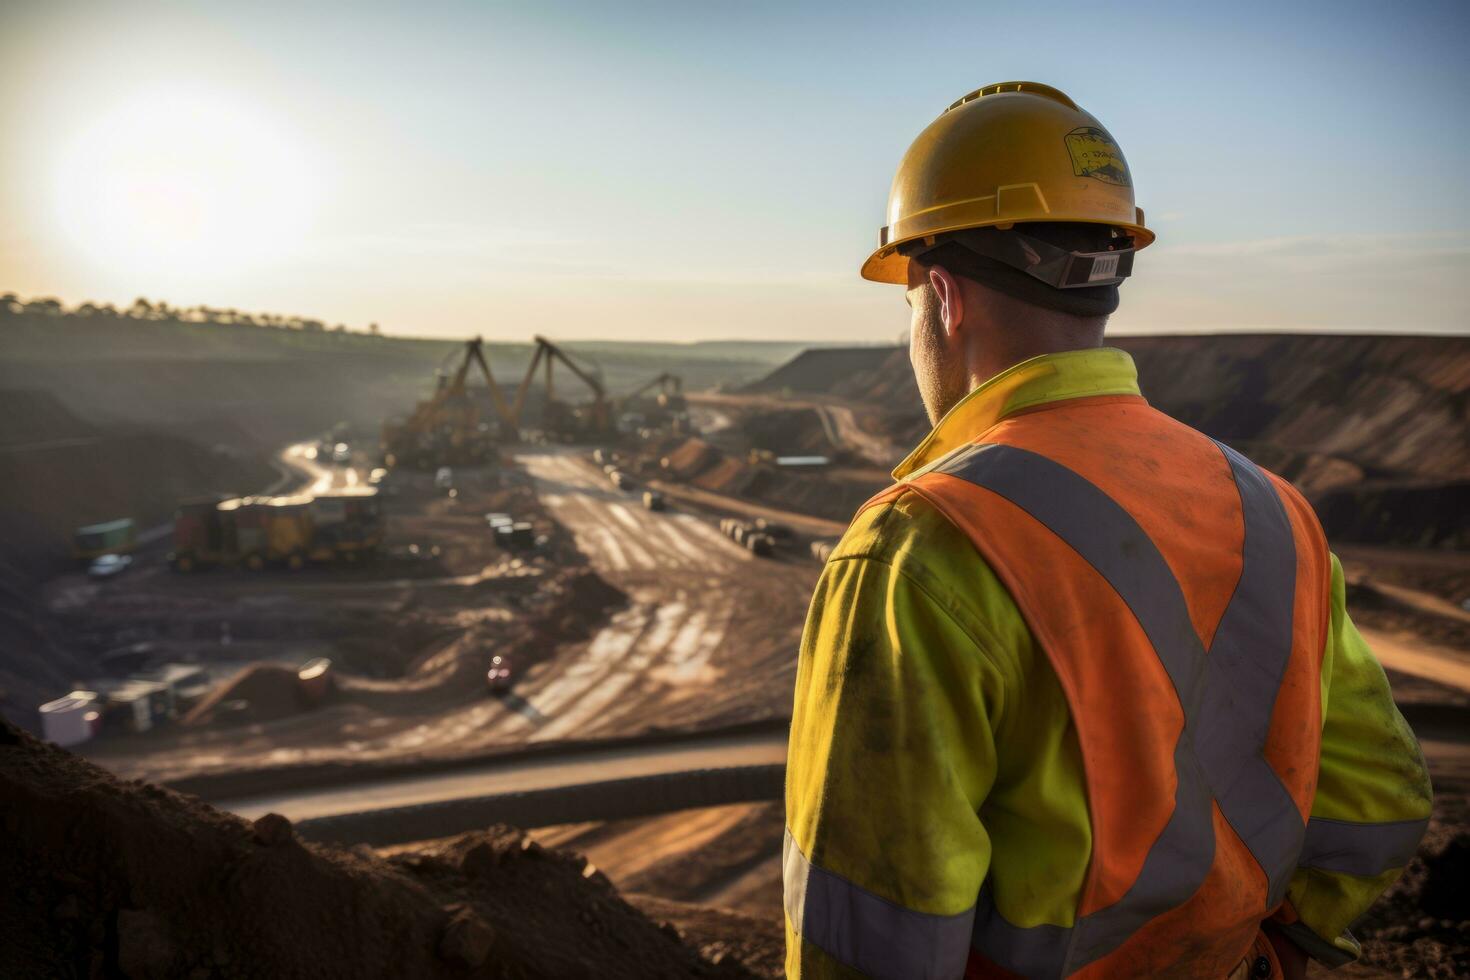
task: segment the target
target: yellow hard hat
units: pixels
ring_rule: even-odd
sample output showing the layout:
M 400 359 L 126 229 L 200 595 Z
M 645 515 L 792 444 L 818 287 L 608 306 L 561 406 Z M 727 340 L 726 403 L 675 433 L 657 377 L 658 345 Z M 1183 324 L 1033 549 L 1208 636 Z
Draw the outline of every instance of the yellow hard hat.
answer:
M 993 84 L 958 99 L 920 134 L 903 157 L 891 187 L 886 224 L 880 231 L 878 249 L 865 261 L 860 274 L 871 281 L 906 284 L 908 258 L 897 250 L 904 243 L 968 229 L 989 228 L 1006 229 L 1027 222 L 1075 222 L 1109 225 L 1132 237 L 1134 249 L 1152 243 L 1155 235 L 1145 227 L 1143 211 L 1135 206 L 1131 176 L 1121 150 L 1100 123 L 1061 91 L 1043 84 L 1022 81 Z

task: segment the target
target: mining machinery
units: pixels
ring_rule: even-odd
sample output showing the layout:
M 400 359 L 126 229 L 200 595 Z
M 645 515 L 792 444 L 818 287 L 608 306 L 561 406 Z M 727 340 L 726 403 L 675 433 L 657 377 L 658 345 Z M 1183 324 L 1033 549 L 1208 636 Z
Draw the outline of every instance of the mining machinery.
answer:
M 482 337 L 466 341 L 459 365 L 452 375 L 440 369 L 436 391 L 430 398 L 421 402 L 407 419 L 389 421 L 384 424 L 381 445 L 384 465 L 431 470 L 445 465 L 478 465 L 494 461 L 497 442 L 501 439 L 516 439 L 517 422 L 485 358 Z M 486 383 L 494 412 L 486 412 L 483 398 L 473 397 L 466 384 L 472 365 L 477 366 Z M 449 364 L 457 352 L 451 352 L 444 364 Z
M 519 429 L 520 417 L 530 385 L 538 367 L 544 364 L 545 399 L 542 428 L 547 437 L 560 441 L 581 441 L 602 438 L 611 432 L 611 412 L 604 385 L 596 372 L 580 365 L 555 343 L 539 335 L 534 337 L 536 348 L 507 416 L 514 428 Z M 591 402 L 575 405 L 557 399 L 554 377 L 554 365 L 558 361 L 591 391 Z

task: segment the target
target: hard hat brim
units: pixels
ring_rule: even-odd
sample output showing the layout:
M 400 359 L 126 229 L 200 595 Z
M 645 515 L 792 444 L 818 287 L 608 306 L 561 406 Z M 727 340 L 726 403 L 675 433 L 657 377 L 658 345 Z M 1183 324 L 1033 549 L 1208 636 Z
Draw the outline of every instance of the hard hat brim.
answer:
M 896 246 L 890 246 L 876 251 L 866 260 L 861 268 L 861 275 L 864 280 L 882 283 L 896 284 L 908 286 L 908 258 L 898 252 Z

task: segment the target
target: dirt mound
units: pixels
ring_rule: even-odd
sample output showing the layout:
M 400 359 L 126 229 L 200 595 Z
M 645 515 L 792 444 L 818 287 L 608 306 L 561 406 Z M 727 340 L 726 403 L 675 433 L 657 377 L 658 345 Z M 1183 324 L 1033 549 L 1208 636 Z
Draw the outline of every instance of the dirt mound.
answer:
M 682 441 L 661 459 L 667 460 L 666 466 L 661 460 L 660 465 L 676 478 L 686 479 L 699 473 L 713 463 L 719 456 L 714 447 L 701 439 L 692 437 Z
M 1461 831 L 1436 850 L 1422 849 L 1396 884 L 1356 928 L 1365 945 L 1365 959 L 1372 964 L 1394 970 L 1404 976 L 1446 978 L 1470 976 L 1470 907 L 1465 900 L 1466 881 L 1470 879 L 1470 833 Z
M 425 851 L 382 859 L 365 849 L 346 851 L 301 843 L 285 819 L 271 814 L 253 824 L 178 794 L 142 783 L 122 783 L 92 765 L 3 724 L 0 734 L 0 818 L 8 845 L 0 850 L 0 875 L 9 890 L 7 912 L 0 924 L 0 973 L 8 977 L 91 975 L 146 977 L 412 976 L 417 977 L 747 977 L 735 961 L 712 965 L 623 901 L 585 859 L 548 852 L 507 827 L 460 836 Z
M 814 348 L 802 352 L 764 377 L 746 386 L 742 390 L 754 392 L 780 392 L 784 391 L 810 393 L 833 392 L 846 380 L 858 374 L 870 372 L 884 363 L 894 348 L 876 346 L 845 348 Z
M 220 722 L 239 723 L 255 723 L 273 720 L 297 713 L 305 706 L 296 670 L 277 664 L 260 663 L 251 665 L 213 691 L 182 718 L 180 724 L 187 728 Z
M 686 943 L 696 948 L 711 962 L 722 963 L 732 956 L 758 977 L 778 980 L 785 976 L 785 959 L 784 932 L 779 916 L 757 917 L 728 909 L 687 903 L 640 894 L 630 894 L 628 899 L 646 914 L 671 925 Z
M 845 448 L 833 439 L 820 413 L 813 409 L 779 409 L 746 413 L 741 420 L 741 426 L 753 445 L 780 455 L 820 455 L 833 456 L 842 453 Z

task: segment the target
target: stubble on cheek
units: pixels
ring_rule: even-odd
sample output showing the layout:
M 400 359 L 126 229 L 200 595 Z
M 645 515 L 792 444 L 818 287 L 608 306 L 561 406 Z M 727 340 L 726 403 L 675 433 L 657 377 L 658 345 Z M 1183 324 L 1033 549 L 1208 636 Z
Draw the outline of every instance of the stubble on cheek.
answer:
M 963 390 L 958 392 L 952 376 L 956 374 L 940 318 L 937 299 L 931 290 L 918 289 L 909 294 L 913 309 L 910 344 L 910 361 L 923 403 L 931 425 L 936 424 L 963 394 Z

